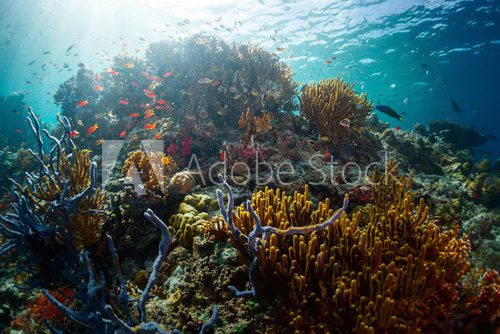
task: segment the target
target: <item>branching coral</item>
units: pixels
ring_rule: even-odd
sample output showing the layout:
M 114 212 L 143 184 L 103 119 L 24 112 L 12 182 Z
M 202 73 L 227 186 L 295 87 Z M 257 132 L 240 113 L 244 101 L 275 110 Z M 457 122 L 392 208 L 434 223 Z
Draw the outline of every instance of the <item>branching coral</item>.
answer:
M 149 209 L 144 215 L 149 222 L 160 228 L 162 235 L 159 245 L 159 252 L 152 266 L 152 271 L 144 289 L 141 294 L 138 301 L 131 298 L 128 293 L 126 284 L 121 272 L 118 256 L 112 238 L 108 235 L 108 244 L 112 257 L 116 275 L 119 283 L 119 289 L 108 295 L 103 273 L 97 275 L 87 254 L 84 252 L 84 260 L 87 270 L 88 278 L 86 283 L 82 283 L 80 297 L 85 306 L 81 312 L 75 311 L 62 303 L 46 290 L 42 290 L 46 297 L 62 312 L 70 319 L 86 329 L 88 333 L 106 334 L 111 333 L 149 333 L 170 334 L 171 332 L 165 329 L 157 322 L 147 322 L 146 303 L 150 297 L 150 293 L 158 278 L 159 270 L 166 256 L 171 240 L 167 226 Z M 218 317 L 218 309 L 215 305 L 211 318 L 201 327 L 200 334 L 213 327 Z M 134 319 L 131 305 L 136 307 L 138 319 Z M 126 316 L 127 320 L 120 319 L 120 315 Z M 173 333 L 179 333 L 175 329 Z
M 67 118 L 58 118 L 64 131 L 60 139 L 51 135 L 47 130 L 42 131 L 53 144 L 49 152 L 45 153 L 40 124 L 34 113 L 30 110 L 32 117 L 28 119 L 38 144 L 38 151 L 28 150 L 36 160 L 38 173 L 26 173 L 27 183 L 25 187 L 14 181 L 16 189 L 14 193 L 15 200 L 11 206 L 13 211 L 1 217 L 0 231 L 7 240 L 0 248 L 0 255 L 13 251 L 27 256 L 28 268 L 34 279 L 29 283 L 43 285 L 56 284 L 62 280 L 73 281 L 78 270 L 78 250 L 91 244 L 97 240 L 104 217 L 107 197 L 97 187 L 96 164 L 90 161 L 87 151 L 78 151 L 69 134 L 71 127 Z
M 332 141 L 335 149 L 339 150 L 343 150 L 349 139 L 356 138 L 364 127 L 366 122 L 366 116 L 373 110 L 373 105 L 368 99 L 366 94 L 357 94 L 353 89 L 353 85 L 339 78 L 322 80 L 317 83 L 307 84 L 303 86 L 301 90 L 300 105 L 301 114 L 309 120 L 320 136 Z
M 168 178 L 174 173 L 177 168 L 176 162 L 169 156 L 161 152 L 145 152 L 141 150 L 136 150 L 138 151 L 131 152 L 125 162 L 122 171 L 122 175 L 131 176 L 137 171 L 140 179 L 145 189 L 149 191 L 158 193 L 159 192 L 166 193 L 168 182 Z
M 293 198 L 279 191 L 267 190 L 255 193 L 245 207 L 241 205 L 234 213 L 232 196 L 229 186 L 224 184 L 229 193 L 229 202 L 227 208 L 219 191 L 219 199 L 222 213 L 231 233 L 231 243 L 249 258 L 251 279 L 253 290 L 245 293 L 255 295 L 255 287 L 263 289 L 267 286 L 288 297 L 295 307 L 290 313 L 290 324 L 297 331 L 333 331 L 363 333 L 390 332 L 412 333 L 420 331 L 424 326 L 438 317 L 450 313 L 457 295 L 455 291 L 457 282 L 469 266 L 466 258 L 470 247 L 467 239 L 457 237 L 458 230 L 442 231 L 428 216 L 428 208 L 422 200 L 416 206 L 409 186 L 412 182 L 397 178 L 396 170 L 392 169 L 387 176 L 374 176 L 374 186 L 371 205 L 365 211 L 354 213 L 350 219 L 344 212 L 346 205 L 334 215 L 329 200 L 319 203 L 318 209 L 314 210 L 306 189 L 305 194 L 294 193 Z

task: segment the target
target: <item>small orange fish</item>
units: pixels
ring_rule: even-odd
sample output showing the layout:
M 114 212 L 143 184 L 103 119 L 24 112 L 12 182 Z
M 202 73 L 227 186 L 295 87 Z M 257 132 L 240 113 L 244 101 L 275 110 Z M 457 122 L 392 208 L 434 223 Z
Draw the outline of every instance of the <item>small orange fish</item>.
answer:
M 138 117 L 140 115 L 137 113 L 133 113 L 129 115 L 129 117 L 134 118 Z
M 149 123 L 145 125 L 144 128 L 146 130 L 151 130 L 155 129 L 156 125 L 156 123 L 150 124 L 152 123 Z
M 97 145 L 98 146 L 103 144 L 104 140 L 105 139 L 100 138 L 102 139 L 98 139 L 95 143 L 95 145 Z
M 219 157 L 220 161 L 224 161 L 225 159 L 225 151 L 220 151 L 219 153 Z
M 97 91 L 103 91 L 103 86 L 99 85 L 97 85 L 93 88 Z
M 79 102 L 78 102 L 77 106 L 80 107 L 81 107 L 85 106 L 89 104 L 88 100 L 83 100 Z
M 19 129 L 14 130 L 18 133 L 23 133 L 23 131 Z
M 115 75 L 120 74 L 118 72 L 114 70 L 110 67 L 109 67 L 105 69 L 106 72 L 112 75 Z
M 161 139 L 162 137 L 162 135 L 161 134 L 157 134 L 152 138 L 157 139 Z
M 147 119 L 153 116 L 154 116 L 154 110 L 152 109 L 147 109 L 145 115 L 144 114 L 144 119 Z
M 150 98 L 155 99 L 157 96 L 153 93 L 149 92 L 145 94 Z
M 163 75 L 164 78 L 166 78 L 172 75 L 174 73 L 171 71 L 167 71 L 169 72 L 165 72 Z
M 126 135 L 126 131 L 124 129 L 119 135 L 120 138 L 122 138 Z
M 325 155 L 323 156 L 327 159 L 330 159 L 331 157 L 331 153 L 327 150 L 325 150 L 323 154 Z
M 162 161 L 163 165 L 168 166 L 171 162 L 171 158 L 168 156 L 164 156 L 163 158 L 162 156 Z
M 165 100 L 161 99 L 157 101 L 159 104 L 163 105 L 167 103 Z
M 127 100 L 123 99 L 118 102 L 123 105 L 128 105 L 129 103 Z
M 94 132 L 98 129 L 98 125 L 97 123 L 93 125 L 94 126 L 89 127 L 86 133 L 87 136 L 91 135 Z
M 69 135 L 71 139 L 72 138 L 79 136 L 79 132 L 76 130 L 72 130 L 74 131 L 71 131 Z

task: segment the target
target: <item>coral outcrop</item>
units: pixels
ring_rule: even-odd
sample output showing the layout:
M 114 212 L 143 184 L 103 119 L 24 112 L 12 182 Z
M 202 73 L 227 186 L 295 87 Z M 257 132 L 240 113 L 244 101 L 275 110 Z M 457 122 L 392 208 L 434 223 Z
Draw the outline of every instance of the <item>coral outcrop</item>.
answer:
M 385 176 L 374 175 L 374 185 L 371 205 L 366 209 L 353 213 L 350 219 L 347 214 L 334 214 L 329 201 L 320 202 L 317 209 L 313 208 L 306 189 L 304 194 L 296 193 L 292 197 L 278 191 L 268 190 L 255 193 L 247 206 L 239 206 L 234 213 L 223 205 L 222 210 L 230 231 L 230 242 L 251 261 L 250 267 L 253 289 L 270 287 L 287 297 L 296 309 L 290 311 L 290 325 L 297 331 L 325 331 L 329 330 L 352 331 L 357 333 L 394 332 L 417 332 L 442 315 L 450 314 L 457 296 L 456 287 L 460 278 L 468 269 L 467 255 L 470 248 L 467 238 L 458 237 L 458 230 L 443 231 L 428 217 L 428 209 L 423 200 L 415 204 L 411 189 L 411 179 L 398 178 L 395 170 L 389 170 Z M 262 236 L 257 234 L 258 241 L 253 240 L 260 223 L 268 232 Z M 256 257 L 250 256 L 252 247 L 256 247 Z M 298 235 L 293 232 L 298 230 L 307 231 Z M 324 229 L 310 228 L 323 225 Z
M 169 177 L 172 176 L 177 168 L 176 162 L 169 156 L 161 152 L 146 152 L 142 150 L 137 150 L 129 154 L 122 169 L 122 174 L 125 176 L 131 177 L 136 187 L 138 187 L 140 191 L 146 191 L 158 194 L 166 194 L 169 180 Z M 138 177 L 139 182 L 135 183 L 134 178 Z
M 29 284 L 45 286 L 73 280 L 79 265 L 79 251 L 97 242 L 105 216 L 106 196 L 96 185 L 96 163 L 90 161 L 88 151 L 77 149 L 70 137 L 70 124 L 67 118 L 59 118 L 60 124 L 65 130 L 61 138 L 56 138 L 45 130 L 45 134 L 52 143 L 49 153 L 45 153 L 40 124 L 33 111 L 28 119 L 38 144 L 37 151 L 28 150 L 37 161 L 37 172 L 27 174 L 27 181 L 25 185 L 15 182 L 15 199 L 11 206 L 12 210 L 1 217 L 0 232 L 7 241 L 0 246 L 0 255 L 12 252 L 22 255 L 25 259 L 26 271 L 31 275 Z
M 366 124 L 366 119 L 368 115 L 373 109 L 373 105 L 368 99 L 366 94 L 357 94 L 353 89 L 353 85 L 340 78 L 322 80 L 317 83 L 313 83 L 304 85 L 301 90 L 300 103 L 300 112 L 312 125 L 322 139 L 327 142 L 332 142 L 334 150 L 342 151 L 346 150 L 346 146 L 352 141 L 356 141 Z

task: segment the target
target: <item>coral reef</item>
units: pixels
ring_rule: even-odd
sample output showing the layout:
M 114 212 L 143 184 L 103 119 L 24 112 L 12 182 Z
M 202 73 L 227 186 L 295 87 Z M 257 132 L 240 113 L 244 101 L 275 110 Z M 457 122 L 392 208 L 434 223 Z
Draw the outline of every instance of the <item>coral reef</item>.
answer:
M 356 141 L 366 124 L 366 119 L 368 115 L 373 109 L 373 105 L 368 99 L 366 94 L 357 94 L 353 89 L 353 85 L 339 78 L 321 80 L 317 83 L 307 84 L 302 87 L 300 99 L 300 110 L 302 115 L 310 122 L 321 138 L 327 142 L 331 142 L 335 151 L 345 151 L 348 144 L 352 141 Z
M 11 204 L 12 211 L 0 217 L 3 223 L 0 227 L 0 231 L 7 241 L 0 246 L 0 254 L 3 255 L 12 251 L 26 258 L 27 271 L 31 274 L 30 284 L 45 286 L 56 284 L 62 280 L 73 281 L 78 267 L 78 251 L 82 248 L 94 243 L 98 238 L 105 214 L 106 196 L 96 187 L 96 163 L 90 162 L 87 151 L 79 151 L 69 136 L 70 124 L 66 118 L 59 118 L 61 126 L 66 130 L 60 139 L 53 136 L 45 129 L 44 133 L 53 144 L 49 153 L 45 153 L 41 129 L 37 118 L 31 110 L 32 118 L 28 118 L 38 144 L 38 151 L 28 150 L 36 160 L 38 172 L 27 174 L 28 181 L 26 187 L 14 181 L 16 190 L 14 192 L 15 201 Z
M 151 192 L 157 194 L 166 194 L 170 176 L 174 173 L 177 168 L 176 162 L 169 156 L 161 152 L 145 152 L 141 150 L 137 150 L 129 154 L 122 169 L 122 174 L 132 178 L 136 187 L 138 187 L 140 192 L 145 191 Z M 134 178 L 137 175 L 139 179 L 140 184 L 136 184 Z
M 210 197 L 202 195 L 187 195 L 182 203 L 180 203 L 177 214 L 175 214 L 170 217 L 169 224 L 175 233 L 176 239 L 181 242 L 182 245 L 188 248 L 191 248 L 193 244 L 193 239 L 201 227 L 209 223 L 210 217 L 209 212 L 216 208 L 217 202 L 213 201 Z
M 225 184 L 230 195 L 227 208 L 223 203 L 221 192 L 219 198 L 222 213 L 231 233 L 231 241 L 241 253 L 251 257 L 249 270 L 252 289 L 246 292 L 241 292 L 231 287 L 238 295 L 250 294 L 255 296 L 258 289 L 266 283 L 289 297 L 297 309 L 290 312 L 290 323 L 296 330 L 313 331 L 337 330 L 364 333 L 385 331 L 408 332 L 419 331 L 435 318 L 451 313 L 457 295 L 455 291 L 459 279 L 467 270 L 469 265 L 466 259 L 470 248 L 467 239 L 457 237 L 458 230 L 442 231 L 428 216 L 428 209 L 422 200 L 416 206 L 409 188 L 412 182 L 403 178 L 397 179 L 395 170 L 388 172 L 388 180 L 375 174 L 371 205 L 365 210 L 354 213 L 350 220 L 344 212 L 346 204 L 335 214 L 330 208 L 330 201 L 321 202 L 315 211 L 308 199 L 308 190 L 303 194 L 295 193 L 293 198 L 277 191 L 267 190 L 252 195 L 252 201 L 232 212 L 233 202 L 229 186 Z M 281 289 L 277 286 L 272 282 L 280 282 Z
M 482 145 L 492 139 L 491 137 L 482 135 L 473 128 L 462 125 L 448 121 L 440 120 L 438 121 L 433 121 L 429 122 L 429 133 L 443 138 L 445 142 L 452 144 L 458 149 L 470 148 Z
M 147 322 L 146 304 L 150 297 L 151 291 L 158 279 L 159 270 L 166 256 L 171 240 L 167 226 L 149 209 L 144 215 L 150 222 L 161 230 L 162 236 L 159 246 L 159 252 L 153 264 L 151 274 L 144 289 L 140 295 L 138 301 L 133 299 L 129 296 L 125 282 L 121 272 L 118 256 L 112 238 L 108 235 L 108 243 L 115 271 L 119 284 L 119 290 L 107 297 L 106 284 L 103 274 L 97 275 L 93 268 L 93 264 L 84 252 L 84 260 L 88 275 L 88 281 L 82 284 L 80 297 L 86 308 L 81 312 L 75 311 L 62 303 L 47 290 L 42 290 L 45 296 L 62 312 L 66 314 L 68 318 L 87 329 L 88 333 L 109 333 L 113 332 L 140 333 L 153 333 L 166 334 L 171 333 L 156 322 Z M 201 328 L 200 334 L 205 333 L 207 329 L 212 328 L 218 317 L 218 309 L 215 305 L 211 317 Z M 138 319 L 134 320 L 129 303 L 137 309 Z M 118 317 L 123 313 L 128 320 L 123 320 Z M 108 298 L 113 298 L 114 302 L 108 302 Z
M 498 272 L 500 260 L 499 194 L 500 162 L 487 152 L 470 148 L 493 138 L 447 121 L 419 124 L 410 132 L 379 121 L 366 94 L 354 92 L 353 85 L 338 77 L 303 85 L 299 98 L 290 65 L 256 44 L 228 43 L 215 36 L 199 35 L 151 44 L 144 59 L 122 55 L 112 58 L 107 69 L 96 73 L 81 63 L 77 73 L 61 85 L 54 97 L 63 112 L 54 131 L 43 130 L 44 126 L 24 105 L 21 93 L 0 100 L 0 108 L 8 113 L 9 138 L 18 146 L 4 146 L 0 152 L 1 184 L 14 180 L 14 189 L 0 192 L 0 253 L 8 263 L 0 272 L 0 330 L 25 332 L 128 333 L 212 332 L 221 333 L 493 333 L 499 324 Z M 10 125 L 26 113 L 33 115 L 23 131 L 34 131 L 34 147 Z M 119 139 L 116 160 L 114 168 L 107 163 L 108 139 Z M 103 157 L 92 157 L 90 151 L 99 152 L 102 144 Z M 102 163 L 103 188 L 97 187 Z M 216 176 L 220 173 L 228 179 L 218 184 Z

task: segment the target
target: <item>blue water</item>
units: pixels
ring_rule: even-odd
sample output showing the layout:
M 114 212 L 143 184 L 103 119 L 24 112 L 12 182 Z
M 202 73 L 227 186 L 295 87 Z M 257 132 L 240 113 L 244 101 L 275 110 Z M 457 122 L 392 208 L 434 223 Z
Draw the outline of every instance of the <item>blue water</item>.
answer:
M 28 95 L 24 99 L 48 122 L 53 122 L 59 110 L 53 103 L 52 95 L 60 84 L 75 73 L 79 62 L 98 70 L 109 65 L 111 57 L 123 52 L 141 56 L 151 42 L 205 32 L 217 35 L 229 41 L 248 41 L 260 43 L 265 47 L 276 52 L 294 68 L 297 81 L 304 82 L 340 75 L 354 83 L 357 90 L 368 92 L 370 98 L 407 114 L 401 123 L 380 114 L 380 119 L 410 130 L 416 122 L 426 123 L 433 119 L 447 119 L 474 126 L 480 131 L 500 138 L 498 79 L 500 75 L 500 4 L 496 1 L 423 1 L 412 0 L 346 1 L 239 1 L 236 6 L 229 0 L 179 2 L 154 0 L 144 1 L 24 0 L 2 0 L 0 15 L 0 96 L 6 96 L 19 90 Z M 500 156 L 500 146 L 496 140 L 485 145 L 496 157 Z M 456 100 L 463 112 L 459 115 L 453 112 L 449 99 Z M 66 50 L 74 44 L 73 48 L 66 55 Z

